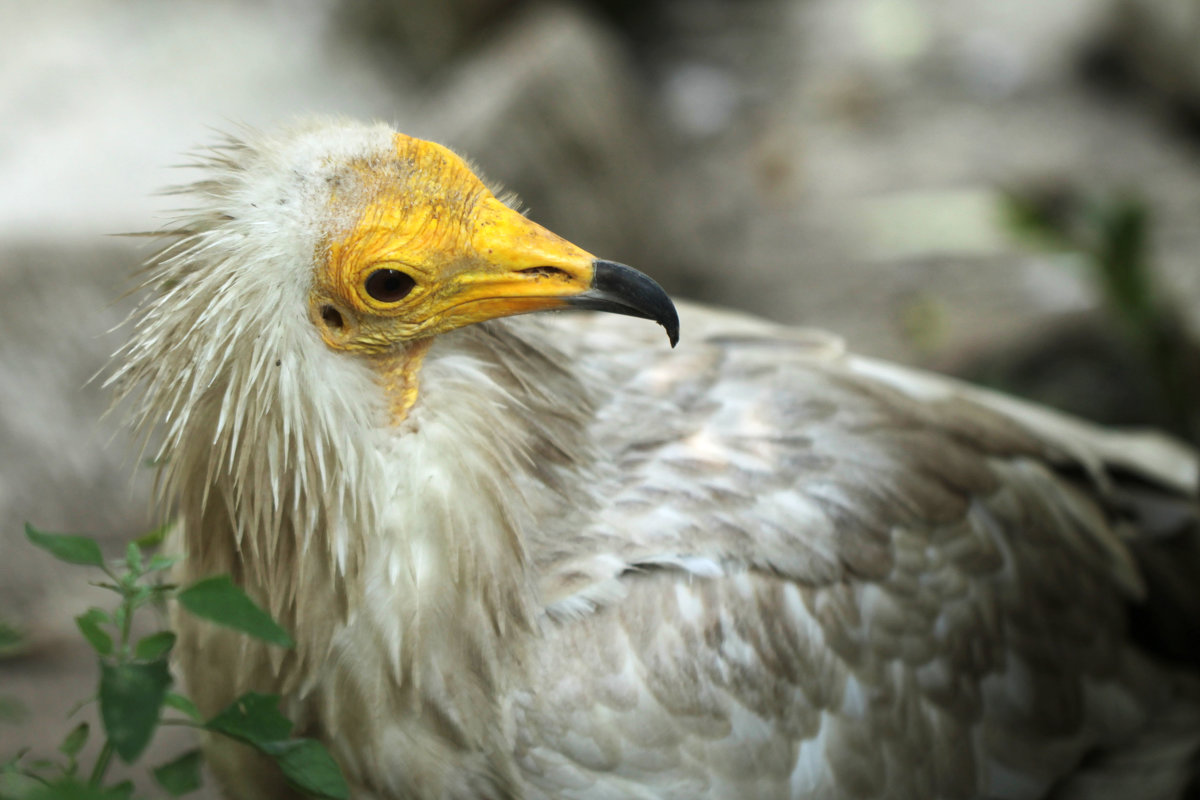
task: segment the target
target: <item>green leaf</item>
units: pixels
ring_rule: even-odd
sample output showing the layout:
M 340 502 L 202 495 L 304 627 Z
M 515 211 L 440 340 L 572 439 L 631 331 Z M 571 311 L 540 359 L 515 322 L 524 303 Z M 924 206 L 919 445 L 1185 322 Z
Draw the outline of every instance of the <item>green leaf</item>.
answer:
M 78 628 L 97 653 L 102 656 L 109 656 L 113 651 L 113 641 L 111 636 L 99 626 L 110 621 L 109 617 L 103 610 L 92 608 L 75 618 Z
M 102 554 L 98 544 L 93 539 L 83 536 L 63 534 L 53 534 L 40 532 L 26 522 L 25 532 L 28 539 L 35 545 L 47 551 L 60 560 L 68 563 L 91 566 L 102 567 L 104 563 Z
M 243 590 L 236 586 L 228 575 L 220 575 L 199 581 L 178 593 L 177 598 L 181 605 L 193 614 L 217 623 L 246 633 L 273 644 L 289 648 L 293 646 L 293 640 L 271 617 L 248 597 Z
M 34 793 L 44 790 L 44 785 L 41 781 L 20 772 L 6 772 L 0 772 L 0 797 L 4 800 L 25 800 L 32 797 Z
M 135 648 L 135 657 L 140 660 L 151 661 L 157 660 L 166 656 L 175 644 L 176 636 L 172 631 L 161 631 L 154 634 L 149 635 L 139 640 Z
M 205 724 L 205 728 L 249 744 L 275 760 L 289 781 L 302 790 L 318 797 L 343 799 L 349 796 L 348 787 L 335 760 L 318 741 L 307 739 L 288 739 L 293 724 L 278 710 L 279 696 L 251 692 L 244 695 Z
M 174 692 L 168 692 L 165 699 L 165 705 L 175 709 L 183 713 L 196 722 L 203 722 L 203 717 L 195 705 L 191 700 L 184 696 Z
M 60 752 L 69 757 L 73 758 L 80 752 L 87 741 L 90 731 L 90 726 L 85 722 L 81 722 L 63 739 L 58 748 Z
M 275 760 L 289 781 L 302 790 L 318 797 L 342 800 L 349 797 L 348 787 L 335 760 L 318 741 L 307 739 L 288 739 L 293 724 L 279 711 L 280 696 L 250 692 L 241 697 L 206 723 L 205 728 L 249 744 Z
M 180 560 L 180 556 L 172 556 L 156 554 L 151 559 L 144 570 L 148 573 L 167 569 L 172 566 Z
M 349 789 L 337 763 L 323 745 L 313 739 L 299 739 L 280 743 L 273 747 L 263 748 L 273 757 L 288 781 L 296 787 L 316 797 L 346 800 L 349 796 Z
M 153 775 L 158 784 L 172 796 L 178 797 L 198 789 L 202 786 L 201 774 L 200 770 L 203 763 L 202 755 L 200 749 L 193 749 L 173 760 L 154 769 Z
M 127 544 L 126 559 L 126 564 L 131 573 L 138 575 L 142 574 L 143 570 L 143 565 L 141 551 L 139 546 L 136 542 L 132 541 Z
M 137 539 L 132 541 L 143 549 L 152 549 L 161 545 L 173 526 L 173 521 L 169 521 L 153 529 Z
M 128 600 L 134 608 L 141 607 L 153 594 L 153 587 L 144 585 L 139 586 L 128 595 Z
M 94 694 L 74 703 L 67 713 L 67 719 L 76 715 L 80 710 L 98 699 L 98 694 Z
M 243 695 L 203 725 L 207 729 L 256 746 L 286 740 L 290 735 L 292 723 L 277 709 L 281 698 L 277 695 L 267 695 L 253 692 Z
M 145 748 L 158 724 L 161 710 L 171 680 L 167 664 L 164 659 L 148 663 L 101 664 L 100 698 L 100 713 L 107 735 L 118 755 L 127 763 L 137 758 Z
M 128 800 L 132 797 L 135 787 L 131 780 L 126 780 L 105 790 L 107 798 L 114 800 Z
M 104 788 L 91 786 L 74 778 L 64 778 L 48 784 L 40 784 L 31 791 L 16 796 L 23 800 L 123 800 L 130 796 L 130 792 L 122 787 Z

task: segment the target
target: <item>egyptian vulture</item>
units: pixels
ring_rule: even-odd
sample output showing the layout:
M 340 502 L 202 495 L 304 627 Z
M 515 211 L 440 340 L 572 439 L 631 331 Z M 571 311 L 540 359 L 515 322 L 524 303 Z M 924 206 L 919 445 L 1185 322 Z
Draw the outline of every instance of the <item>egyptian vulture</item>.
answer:
M 1111 433 L 1038 407 L 913 370 L 846 353 L 835 338 L 701 307 L 675 307 L 655 282 L 631 268 L 596 258 L 512 210 L 451 150 L 377 125 L 317 119 L 274 134 L 248 132 L 205 153 L 205 178 L 183 190 L 191 198 L 146 274 L 147 293 L 113 379 L 142 430 L 160 438 L 161 495 L 179 521 L 180 581 L 227 572 L 292 632 L 297 646 L 285 651 L 186 617 L 179 620 L 178 667 L 201 710 L 213 713 L 247 690 L 277 693 L 301 732 L 329 745 L 359 800 L 414 798 L 1176 798 L 1183 792 L 1200 745 L 1197 682 L 1134 642 L 1128 612 L 1155 587 L 1154 570 L 1187 583 L 1199 564 L 1171 554 L 1170 544 L 1195 529 L 1198 460 L 1191 450 L 1160 437 Z M 208 758 L 230 798 L 288 798 L 289 789 L 247 750 L 212 741 Z M 655 320 L 684 345 L 671 350 L 655 326 L 619 314 Z M 616 313 L 517 314 L 574 307 Z

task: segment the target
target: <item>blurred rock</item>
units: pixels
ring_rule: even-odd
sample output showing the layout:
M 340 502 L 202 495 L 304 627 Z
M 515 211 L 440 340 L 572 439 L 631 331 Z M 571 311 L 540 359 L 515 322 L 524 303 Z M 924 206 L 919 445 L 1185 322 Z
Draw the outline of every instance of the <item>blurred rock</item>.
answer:
M 115 417 L 102 418 L 110 402 L 99 380 L 93 380 L 126 335 L 113 330 L 129 312 L 132 301 L 115 302 L 129 286 L 129 276 L 139 257 L 135 245 L 110 240 L 75 246 L 7 244 L 0 253 L 0 454 L 0 613 L 30 637 L 32 646 L 65 631 L 74 637 L 72 617 L 84 609 L 73 604 L 92 576 L 84 568 L 63 566 L 27 542 L 23 530 L 25 521 L 42 530 L 91 534 L 119 549 L 126 538 L 145 532 L 151 522 L 146 470 L 139 471 L 135 449 Z
M 1094 76 L 1121 83 L 1131 82 L 1134 88 L 1147 87 L 1167 104 L 1167 108 L 1192 135 L 1200 137 L 1200 3 L 1183 0 L 1116 0 L 1099 45 L 1093 52 L 1088 63 Z
M 335 27 L 339 36 L 365 46 L 386 63 L 398 65 L 424 79 L 435 79 L 438 72 L 464 57 L 472 49 L 486 43 L 494 28 L 503 26 L 506 17 L 525 13 L 529 7 L 541 4 L 545 0 L 341 0 L 335 4 Z M 591 13 L 620 28 L 622 37 L 633 44 L 656 40 L 664 31 L 663 7 L 673 0 L 572 0 L 571 7 Z M 694 9 L 702 0 L 687 0 Z M 744 5 L 752 0 L 738 0 Z
M 1002 342 L 994 342 L 985 347 L 955 354 L 954 358 L 938 366 L 964 379 L 1026 398 L 1105 425 L 1169 430 L 1183 436 L 1190 431 L 1181 430 L 1151 359 L 1108 313 L 1096 311 L 1058 317 Z M 1196 380 L 1200 373 L 1194 345 L 1190 345 L 1187 377 L 1193 394 L 1199 385 Z
M 167 4 L 146 0 L 56 0 L 50 3 L 0 3 L 0 175 L 0 241 L 100 237 L 110 233 L 152 229 L 161 223 L 164 203 L 152 192 L 193 177 L 171 167 L 187 160 L 182 154 L 216 141 L 218 131 L 236 132 L 241 125 L 272 129 L 299 117 L 320 113 L 389 119 L 411 104 L 407 76 L 394 70 L 385 74 L 357 42 L 343 46 L 329 32 L 330 3 L 181 0 Z
M 678 261 L 682 233 L 672 224 L 682 217 L 667 201 L 672 185 L 667 171 L 678 162 L 662 157 L 663 135 L 630 55 L 608 25 L 570 5 L 538 4 L 507 20 L 486 45 L 468 55 L 443 77 L 424 111 L 414 119 L 429 137 L 447 142 L 469 156 L 492 182 L 517 194 L 530 217 L 594 253 L 635 264 L 661 275 L 662 265 Z
M 452 60 L 501 15 L 519 4 L 522 0 L 343 0 L 337 6 L 337 16 L 343 35 L 363 43 L 385 60 L 400 64 L 418 73 L 430 74 Z
M 81 719 L 97 727 L 94 706 L 68 719 L 71 708 L 94 692 L 98 673 L 94 655 L 74 626 L 74 617 L 93 605 L 112 607 L 112 595 L 88 585 L 102 576 L 88 568 L 62 564 L 28 542 L 23 531 L 26 520 L 43 531 L 87 534 L 98 538 L 109 556 L 121 553 L 128 538 L 146 532 L 152 524 L 149 490 L 150 471 L 140 467 L 137 448 L 122 424 L 119 409 L 105 417 L 110 401 L 99 374 L 128 334 L 120 325 L 133 306 L 133 298 L 121 298 L 133 284 L 133 269 L 153 245 L 134 240 L 108 238 L 84 243 L 9 243 L 0 248 L 0 454 L 0 620 L 14 626 L 24 636 L 20 646 L 0 659 L 0 694 L 28 712 L 19 726 L 0 724 L 0 761 L 28 745 L 36 755 L 52 754 L 59 741 Z M 193 733 L 172 728 L 156 738 L 144 760 L 160 765 L 193 743 Z M 93 736 L 85 755 L 90 765 L 100 738 Z M 199 800 L 217 797 L 210 789 L 194 796 Z M 113 775 L 129 775 L 129 769 L 117 764 Z M 141 790 L 148 790 L 144 774 L 138 776 Z M 142 623 L 150 623 L 154 613 L 146 611 Z

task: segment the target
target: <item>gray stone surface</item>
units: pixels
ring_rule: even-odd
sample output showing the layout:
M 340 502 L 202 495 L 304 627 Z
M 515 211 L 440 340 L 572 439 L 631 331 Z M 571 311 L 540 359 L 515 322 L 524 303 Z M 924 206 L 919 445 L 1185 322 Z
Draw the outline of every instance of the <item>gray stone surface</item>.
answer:
M 1195 321 L 1200 280 L 1194 261 L 1200 237 L 1193 220 L 1200 198 L 1194 146 L 1143 113 L 1143 107 L 1091 91 L 1077 76 L 1081 49 L 1102 21 L 1106 4 L 1081 0 L 1052 4 L 1020 0 L 998 4 L 972 0 L 857 0 L 760 4 L 759 46 L 736 55 L 705 46 L 712 32 L 679 43 L 663 68 L 670 74 L 698 62 L 724 74 L 737 91 L 727 125 L 693 146 L 696 153 L 673 196 L 709 204 L 707 223 L 691 233 L 704 239 L 705 263 L 696 266 L 705 299 L 750 308 L 780 320 L 840 330 L 859 349 L 911 362 L 939 363 L 1055 316 L 1093 307 L 1096 293 L 1080 265 L 1032 251 L 1009 234 L 1000 211 L 1000 191 L 1010 185 L 1064 181 L 1102 188 L 1135 187 L 1154 212 L 1156 257 L 1172 294 L 1186 302 Z
M 134 247 L 104 240 L 85 245 L 11 244 L 0 249 L 0 454 L 0 605 L 5 616 L 43 631 L 64 621 L 47 618 L 41 607 L 61 610 L 61 597 L 85 572 L 59 566 L 27 543 L 23 528 L 25 521 L 42 530 L 81 532 L 101 537 L 118 554 L 124 548 L 122 538 L 144 532 L 151 523 L 145 475 L 139 474 L 137 454 L 115 415 L 104 417 L 109 401 L 100 380 L 94 380 L 124 336 L 114 329 L 127 314 L 132 303 L 121 298 L 138 257 Z
M 1102 45 L 1123 62 L 1117 66 L 1127 70 L 1127 76 L 1142 84 L 1168 104 L 1168 111 L 1182 111 L 1188 116 L 1187 123 L 1195 127 L 1200 121 L 1200 3 L 1195 0 L 1117 0 L 1103 30 Z
M 671 260 L 672 241 L 684 238 L 675 225 L 681 215 L 659 211 L 671 207 L 670 183 L 663 180 L 663 171 L 678 168 L 662 150 L 663 132 L 653 116 L 644 83 L 633 67 L 629 50 L 611 27 L 571 6 L 535 4 L 506 20 L 485 43 L 445 72 L 415 117 L 425 136 L 449 143 L 481 167 L 487 178 L 518 195 L 523 208 L 536 220 L 603 257 L 655 265 Z

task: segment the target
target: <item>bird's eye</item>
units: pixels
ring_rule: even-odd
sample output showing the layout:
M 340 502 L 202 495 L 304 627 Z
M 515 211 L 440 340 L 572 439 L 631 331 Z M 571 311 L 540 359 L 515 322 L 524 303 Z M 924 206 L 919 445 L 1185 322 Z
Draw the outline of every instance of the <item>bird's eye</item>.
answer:
M 366 279 L 365 288 L 368 295 L 379 302 L 390 303 L 398 302 L 408 295 L 415 286 L 415 281 L 406 273 L 392 269 L 379 269 L 372 272 Z

